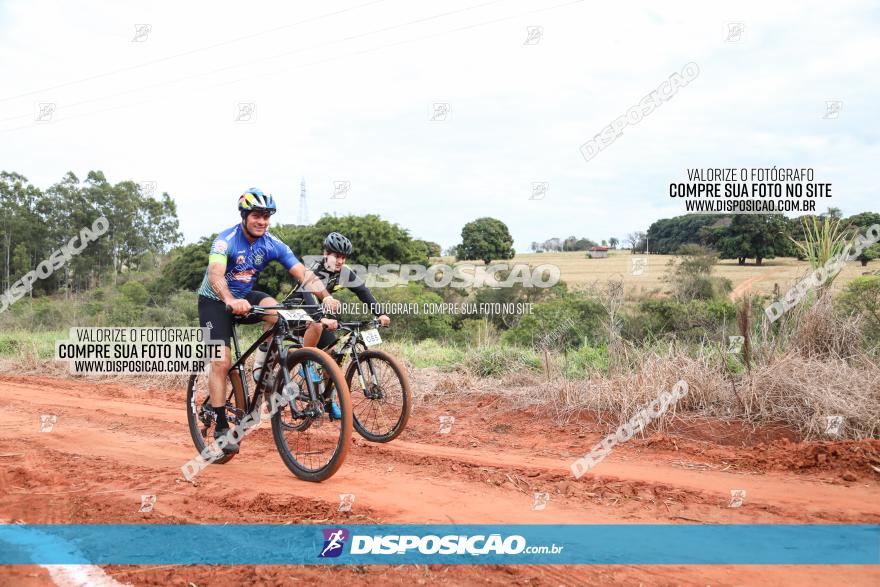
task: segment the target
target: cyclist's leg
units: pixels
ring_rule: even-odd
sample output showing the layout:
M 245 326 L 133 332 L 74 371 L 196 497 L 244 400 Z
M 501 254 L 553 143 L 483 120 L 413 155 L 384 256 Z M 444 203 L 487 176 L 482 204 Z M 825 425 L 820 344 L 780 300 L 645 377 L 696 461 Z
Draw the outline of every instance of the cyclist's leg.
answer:
M 273 297 L 266 293 L 257 290 L 253 290 L 247 294 L 245 298 L 253 306 L 271 306 L 279 304 Z M 269 342 L 267 341 L 260 345 L 254 355 L 253 374 L 253 379 L 257 381 L 260 375 L 260 371 L 265 361 L 269 346 Z M 264 333 L 273 327 L 277 320 L 277 313 L 272 309 L 270 314 L 262 317 Z
M 198 303 L 200 326 L 209 330 L 209 340 L 221 340 L 225 344 L 222 348 L 220 359 L 211 359 L 211 367 L 208 382 L 211 406 L 217 416 L 217 425 L 215 429 L 215 437 L 229 428 L 225 412 L 227 375 L 231 365 L 230 343 L 232 328 L 232 317 L 226 309 L 225 304 L 219 301 L 200 296 Z M 230 442 L 223 450 L 227 452 L 237 452 L 237 444 Z
M 323 325 L 317 320 L 321 313 L 310 312 L 315 321 L 308 326 L 303 336 L 303 346 L 308 347 L 313 347 L 317 346 L 324 330 Z M 309 292 L 300 292 L 300 300 L 307 306 L 318 306 L 318 301 L 315 295 Z
M 319 348 L 328 352 L 336 344 L 337 338 L 336 333 L 325 328 L 324 328 L 319 336 L 316 346 Z
M 278 305 L 278 303 L 273 297 L 266 293 L 257 290 L 253 290 L 244 297 L 253 306 L 259 305 L 262 306 L 269 306 Z M 270 314 L 262 317 L 263 323 L 263 330 L 264 332 L 270 329 L 275 323 L 277 319 L 277 312 L 274 310 L 269 310 Z
M 306 347 L 313 347 L 317 346 L 324 330 L 323 325 L 317 321 L 310 324 L 307 328 L 303 337 L 303 345 Z

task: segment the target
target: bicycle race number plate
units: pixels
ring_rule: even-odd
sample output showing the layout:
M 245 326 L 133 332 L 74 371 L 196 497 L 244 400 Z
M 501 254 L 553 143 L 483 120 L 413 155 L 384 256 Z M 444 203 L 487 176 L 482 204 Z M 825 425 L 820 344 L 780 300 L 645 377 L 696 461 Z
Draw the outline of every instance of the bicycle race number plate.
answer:
M 306 311 L 301 309 L 296 309 L 292 310 L 277 310 L 278 314 L 287 320 L 292 321 L 313 321 Z
M 364 342 L 367 346 L 374 346 L 380 344 L 382 341 L 380 336 L 378 330 L 374 329 L 362 331 L 361 335 Z

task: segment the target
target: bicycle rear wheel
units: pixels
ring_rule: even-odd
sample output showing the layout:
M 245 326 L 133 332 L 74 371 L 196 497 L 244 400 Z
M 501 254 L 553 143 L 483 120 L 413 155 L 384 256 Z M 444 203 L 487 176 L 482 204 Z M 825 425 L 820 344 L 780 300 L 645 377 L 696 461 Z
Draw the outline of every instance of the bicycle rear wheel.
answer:
M 353 425 L 359 434 L 369 441 L 382 443 L 389 442 L 400 435 L 408 422 L 412 401 L 409 380 L 406 371 L 392 355 L 382 351 L 371 349 L 359 354 L 360 374 L 358 370 L 358 364 L 352 361 L 346 370 L 346 379 L 352 400 Z
M 188 424 L 192 440 L 197 450 L 201 455 L 214 464 L 225 464 L 233 458 L 236 454 L 228 454 L 212 449 L 214 444 L 213 433 L 216 428 L 216 416 L 210 404 L 210 398 L 208 386 L 209 367 L 205 372 L 192 375 L 189 380 L 186 395 Z M 230 426 L 235 426 L 238 422 L 238 414 L 243 413 L 243 406 L 236 406 L 234 394 L 231 389 L 231 383 L 227 376 L 227 410 Z
M 289 387 L 285 390 L 283 374 L 279 373 L 274 392 L 268 401 L 272 420 L 273 435 L 277 449 L 284 463 L 295 476 L 306 481 L 319 482 L 327 479 L 337 472 L 344 462 L 350 446 L 352 430 L 351 404 L 347 384 L 340 368 L 326 352 L 310 347 L 288 351 L 286 367 L 291 379 Z M 311 381 L 312 386 L 318 386 L 319 399 L 315 401 L 310 398 L 309 387 L 311 373 L 322 373 L 322 382 Z M 330 408 L 330 401 L 335 401 L 339 411 L 339 418 L 334 417 Z M 323 397 L 327 383 L 326 390 L 335 390 L 331 399 Z

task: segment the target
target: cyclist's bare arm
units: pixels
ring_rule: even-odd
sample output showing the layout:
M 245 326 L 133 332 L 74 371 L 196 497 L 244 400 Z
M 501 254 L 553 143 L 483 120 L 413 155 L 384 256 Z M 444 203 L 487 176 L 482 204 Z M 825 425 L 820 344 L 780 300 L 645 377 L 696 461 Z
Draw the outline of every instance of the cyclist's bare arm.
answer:
M 209 284 L 220 300 L 231 307 L 234 314 L 241 315 L 247 314 L 251 307 L 250 303 L 244 299 L 239 299 L 234 297 L 228 287 L 225 276 L 226 264 L 222 262 L 215 262 L 208 265 L 208 276 Z

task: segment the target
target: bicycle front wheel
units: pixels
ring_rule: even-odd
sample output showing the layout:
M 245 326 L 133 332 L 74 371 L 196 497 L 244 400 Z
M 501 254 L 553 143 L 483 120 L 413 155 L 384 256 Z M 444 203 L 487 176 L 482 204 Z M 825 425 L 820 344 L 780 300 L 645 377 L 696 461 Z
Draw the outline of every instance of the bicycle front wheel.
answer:
M 352 417 L 349 393 L 342 371 L 328 354 L 316 348 L 309 347 L 288 351 L 286 367 L 291 383 L 285 388 L 283 373 L 279 373 L 274 392 L 268 400 L 275 443 L 283 462 L 295 476 L 306 481 L 319 482 L 326 480 L 338 471 L 347 456 L 352 436 Z M 312 397 L 309 387 L 315 390 L 318 399 Z
M 346 379 L 352 400 L 353 425 L 359 434 L 369 441 L 382 443 L 389 442 L 399 436 L 405 428 L 410 414 L 412 400 L 408 376 L 405 370 L 393 356 L 382 351 L 370 349 L 360 354 L 358 362 L 352 361 L 347 368 Z

